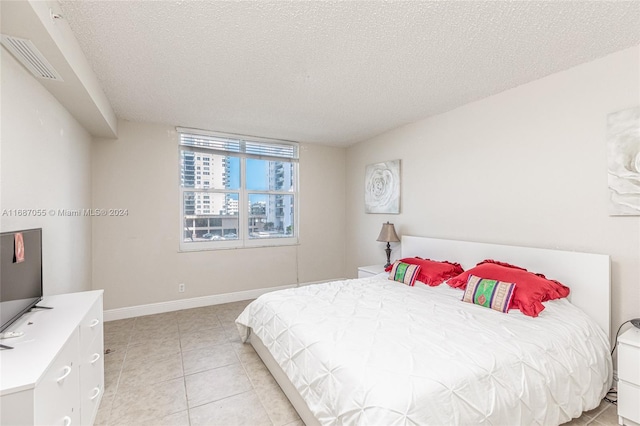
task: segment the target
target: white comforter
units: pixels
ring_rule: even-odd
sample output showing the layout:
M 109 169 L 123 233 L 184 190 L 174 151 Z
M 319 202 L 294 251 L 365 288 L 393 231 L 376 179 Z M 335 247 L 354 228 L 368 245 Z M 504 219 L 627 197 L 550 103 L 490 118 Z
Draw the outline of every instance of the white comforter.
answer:
M 547 425 L 563 423 L 598 405 L 611 385 L 612 365 L 607 337 L 589 317 L 566 300 L 545 302 L 546 309 L 536 318 L 527 317 L 515 310 L 505 314 L 461 301 L 462 291 L 443 285 L 433 288 L 420 284 L 410 287 L 377 276 L 308 286 L 266 294 L 251 303 L 236 321 L 245 341 L 251 330 L 260 338 L 295 386 L 312 412 L 322 424 L 375 425 L 442 425 L 446 424 Z

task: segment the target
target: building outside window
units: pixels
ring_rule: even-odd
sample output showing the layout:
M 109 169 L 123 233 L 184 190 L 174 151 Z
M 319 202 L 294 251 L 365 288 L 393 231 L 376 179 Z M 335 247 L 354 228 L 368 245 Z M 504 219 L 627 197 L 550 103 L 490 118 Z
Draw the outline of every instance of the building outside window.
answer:
M 180 250 L 216 249 L 289 244 L 297 244 L 297 229 L 298 195 L 297 190 L 298 168 L 298 144 L 294 142 L 274 140 L 217 133 L 191 129 L 178 128 L 180 139 L 180 159 L 181 233 Z M 208 180 L 201 183 L 205 174 Z

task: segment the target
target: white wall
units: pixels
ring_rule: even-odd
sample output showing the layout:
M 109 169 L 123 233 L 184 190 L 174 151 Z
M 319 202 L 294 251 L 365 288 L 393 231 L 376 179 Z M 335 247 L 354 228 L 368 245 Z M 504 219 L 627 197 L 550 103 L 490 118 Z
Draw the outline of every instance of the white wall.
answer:
M 383 244 L 374 242 L 384 220 L 394 221 L 399 234 L 427 236 L 610 254 L 612 261 L 612 325 L 614 334 L 621 321 L 640 316 L 640 217 L 609 217 L 608 212 L 606 120 L 609 113 L 640 104 L 639 47 L 634 47 L 518 87 L 440 115 L 410 124 L 350 147 L 347 152 L 347 199 L 352 200 L 347 209 L 347 271 L 355 277 L 356 266 L 384 262 Z M 366 164 L 398 158 L 402 159 L 402 206 L 400 215 L 364 215 L 364 169 Z
M 119 136 L 118 140 L 98 140 L 94 142 L 92 160 L 93 186 L 93 207 L 98 208 L 123 208 L 129 211 L 128 217 L 96 218 L 93 223 L 93 287 L 105 289 L 105 309 L 111 309 L 315 281 L 344 276 L 345 190 L 345 149 L 313 145 L 301 145 L 300 156 L 300 244 L 296 246 L 191 252 L 178 252 L 180 230 L 179 215 L 180 201 L 179 197 L 178 138 L 174 127 L 165 125 L 119 121 Z M 185 283 L 187 291 L 178 294 L 178 283 Z
M 91 137 L 48 91 L 5 50 L 1 48 L 1 83 L 0 208 L 4 213 L 0 218 L 0 230 L 5 231 L 41 227 L 43 231 L 43 287 L 46 295 L 87 290 L 91 289 L 91 219 L 87 217 L 61 217 L 56 215 L 19 217 L 9 215 L 7 210 L 18 209 L 78 209 L 91 208 L 91 180 L 90 165 Z

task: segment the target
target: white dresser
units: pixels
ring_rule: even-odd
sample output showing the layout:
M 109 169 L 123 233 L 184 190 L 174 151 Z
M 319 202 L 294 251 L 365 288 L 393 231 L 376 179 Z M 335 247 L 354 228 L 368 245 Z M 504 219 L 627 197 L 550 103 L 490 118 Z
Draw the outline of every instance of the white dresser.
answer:
M 104 389 L 103 331 L 103 290 L 44 297 L 38 305 L 54 308 L 50 310 L 35 310 L 26 314 L 5 331 L 20 331 L 25 334 L 20 337 L 0 341 L 14 349 L 0 351 L 0 424 L 5 425 L 93 425 Z
M 640 329 L 633 327 L 621 335 L 618 339 L 617 359 L 618 363 L 618 412 L 619 424 L 622 424 L 631 426 L 640 425 Z

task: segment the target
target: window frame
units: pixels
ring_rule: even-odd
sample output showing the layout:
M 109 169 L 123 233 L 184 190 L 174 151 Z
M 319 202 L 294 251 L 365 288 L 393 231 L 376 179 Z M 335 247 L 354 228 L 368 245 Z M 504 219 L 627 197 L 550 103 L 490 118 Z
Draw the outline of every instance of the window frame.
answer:
M 179 251 L 183 252 L 264 247 L 273 247 L 293 245 L 299 245 L 299 144 L 296 142 L 225 133 L 177 127 L 178 137 L 178 168 L 179 208 Z M 187 192 L 208 194 L 223 193 L 223 194 L 238 193 L 238 227 L 236 240 L 210 240 L 189 242 L 184 240 L 185 228 L 185 220 L 184 197 Z M 181 175 L 182 151 L 189 151 L 194 153 L 194 158 L 198 153 L 221 155 L 239 158 L 239 166 L 240 180 L 238 189 L 190 188 L 182 186 Z M 284 195 L 293 197 L 293 234 L 289 237 L 263 238 L 250 238 L 249 233 L 249 198 L 251 194 L 270 195 Z M 291 163 L 293 170 L 293 190 L 248 190 L 246 179 L 246 163 L 248 158 L 270 161 L 279 161 L 285 163 Z M 243 151 L 226 151 L 182 144 L 182 134 L 196 136 L 229 139 L 239 141 Z M 245 147 L 246 142 L 263 145 L 286 145 L 292 147 L 292 157 L 283 157 L 268 155 L 258 155 L 246 152 Z

